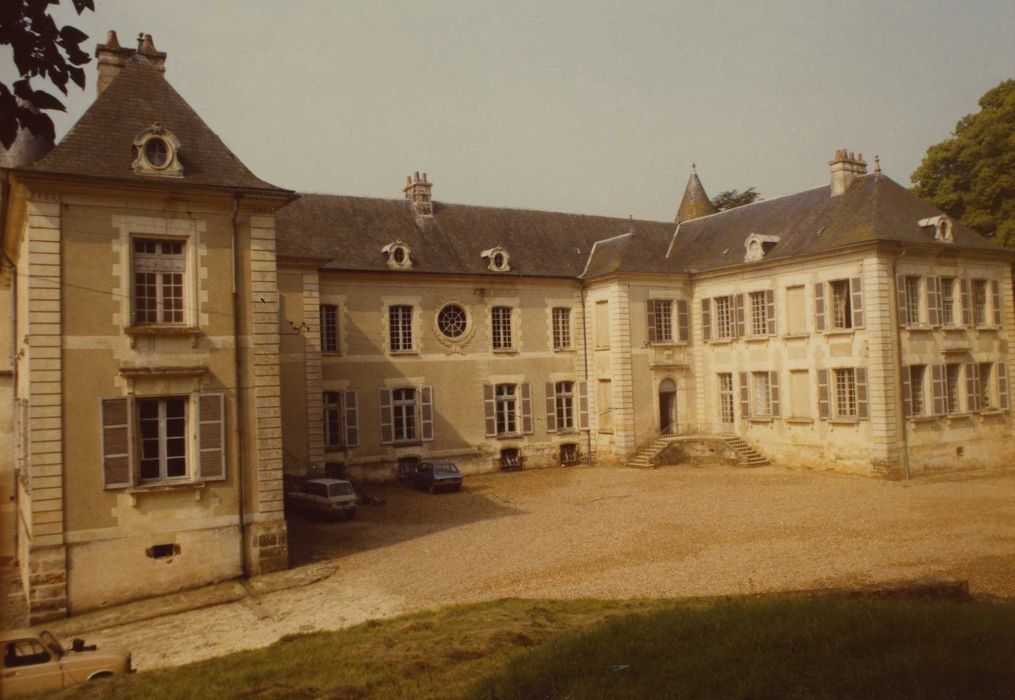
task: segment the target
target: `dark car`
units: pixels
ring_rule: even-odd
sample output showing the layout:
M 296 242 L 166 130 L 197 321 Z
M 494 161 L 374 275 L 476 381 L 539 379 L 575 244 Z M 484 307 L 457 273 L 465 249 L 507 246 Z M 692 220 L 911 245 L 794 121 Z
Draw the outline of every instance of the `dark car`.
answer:
M 447 462 L 423 462 L 417 468 L 412 477 L 412 482 L 415 487 L 428 490 L 431 494 L 441 490 L 459 491 L 462 486 L 462 475 L 455 463 Z

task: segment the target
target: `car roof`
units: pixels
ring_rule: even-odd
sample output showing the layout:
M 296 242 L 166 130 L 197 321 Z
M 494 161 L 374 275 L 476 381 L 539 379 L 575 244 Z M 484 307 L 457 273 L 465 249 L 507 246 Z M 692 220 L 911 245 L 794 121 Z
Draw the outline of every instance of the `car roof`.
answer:
M 314 483 L 327 485 L 338 484 L 351 484 L 351 482 L 344 480 L 329 478 L 317 478 L 313 479 L 310 479 L 303 483 Z
M 20 629 L 4 630 L 0 632 L 0 642 L 3 642 L 18 639 L 33 638 L 38 637 L 42 630 L 38 630 L 30 628 L 22 628 Z
M 451 466 L 457 468 L 457 464 L 453 462 L 449 461 L 430 461 L 429 460 L 422 463 L 426 465 L 439 466 Z

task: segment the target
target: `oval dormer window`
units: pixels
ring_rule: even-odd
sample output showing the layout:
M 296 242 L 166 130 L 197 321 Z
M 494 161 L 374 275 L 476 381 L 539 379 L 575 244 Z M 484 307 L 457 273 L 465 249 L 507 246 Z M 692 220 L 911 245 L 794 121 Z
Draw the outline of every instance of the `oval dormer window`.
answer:
M 168 143 L 161 137 L 157 136 L 153 136 L 146 141 L 144 151 L 145 157 L 151 167 L 158 169 L 164 169 L 169 163 L 170 148 Z
M 406 257 L 405 249 L 402 247 L 396 247 L 393 251 L 393 260 L 398 264 L 404 264 Z
M 506 259 L 503 253 L 497 252 L 493 257 L 493 265 L 495 269 L 502 269 L 506 263 Z
M 409 247 L 404 243 L 400 241 L 395 241 L 387 245 L 382 248 L 382 253 L 387 256 L 387 263 L 390 268 L 397 269 L 409 269 L 413 266 Z
M 501 272 L 505 272 L 510 271 L 509 255 L 505 249 L 498 246 L 498 247 L 483 251 L 481 254 L 482 257 L 488 260 L 488 269 L 492 271 Z
M 157 122 L 140 133 L 134 138 L 135 156 L 133 167 L 135 173 L 143 175 L 178 177 L 183 177 L 183 168 L 179 158 L 181 145 L 178 139 Z

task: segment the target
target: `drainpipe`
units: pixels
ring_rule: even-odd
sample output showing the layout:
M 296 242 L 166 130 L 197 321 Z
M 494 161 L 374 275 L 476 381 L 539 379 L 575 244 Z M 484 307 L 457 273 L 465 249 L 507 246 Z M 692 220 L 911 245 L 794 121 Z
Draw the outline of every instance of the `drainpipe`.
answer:
M 896 385 L 898 398 L 896 402 L 898 411 L 904 473 L 904 477 L 907 481 L 911 478 L 908 446 L 908 440 L 906 418 L 904 411 L 903 382 L 902 381 L 904 369 L 902 350 L 902 329 L 898 321 L 900 314 L 898 307 L 898 288 L 897 263 L 907 252 L 904 248 L 900 254 L 892 260 L 892 276 L 891 280 L 892 298 L 892 303 L 896 308 L 896 313 L 894 321 L 897 353 L 896 359 L 897 374 Z
M 231 222 L 232 232 L 232 284 L 234 340 L 235 398 L 235 418 L 237 425 L 237 474 L 240 556 L 242 575 L 246 578 L 250 575 L 245 546 L 245 470 L 246 466 L 245 437 L 246 431 L 242 423 L 240 395 L 242 384 L 242 359 L 240 317 L 241 307 L 239 296 L 239 284 L 240 252 L 237 244 L 238 234 L 238 214 L 242 195 L 237 192 L 234 196 L 234 205 Z
M 588 334 L 588 319 L 586 313 L 586 291 L 584 279 L 580 278 L 578 280 L 580 293 L 582 310 L 583 321 L 582 325 L 583 331 L 583 352 L 584 374 L 587 388 L 587 392 L 591 393 L 594 387 L 590 386 L 589 375 Z M 587 445 L 588 463 L 592 464 L 592 422 L 591 419 L 587 434 Z M 591 403 L 590 399 L 587 395 L 587 401 Z

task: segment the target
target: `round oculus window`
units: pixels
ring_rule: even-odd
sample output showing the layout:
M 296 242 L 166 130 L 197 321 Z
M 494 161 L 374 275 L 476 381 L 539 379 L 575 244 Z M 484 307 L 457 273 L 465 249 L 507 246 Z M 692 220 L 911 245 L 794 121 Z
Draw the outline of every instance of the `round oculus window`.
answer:
M 169 164 L 170 158 L 170 146 L 166 140 L 157 136 L 153 136 L 146 141 L 144 145 L 144 150 L 145 158 L 152 167 L 159 169 L 165 168 Z
M 406 252 L 404 248 L 400 246 L 394 248 L 392 255 L 395 262 L 401 264 L 405 262 L 406 256 Z
M 467 328 L 467 319 L 465 311 L 462 307 L 456 304 L 450 304 L 443 307 L 438 314 L 437 322 L 438 328 L 442 334 L 448 338 L 453 339 L 461 337 L 465 332 Z
M 495 269 L 503 269 L 505 266 L 505 255 L 502 253 L 496 253 L 493 258 L 493 262 Z

